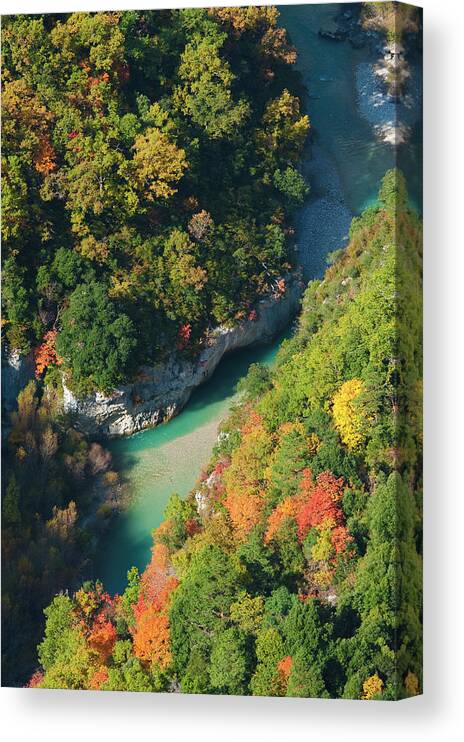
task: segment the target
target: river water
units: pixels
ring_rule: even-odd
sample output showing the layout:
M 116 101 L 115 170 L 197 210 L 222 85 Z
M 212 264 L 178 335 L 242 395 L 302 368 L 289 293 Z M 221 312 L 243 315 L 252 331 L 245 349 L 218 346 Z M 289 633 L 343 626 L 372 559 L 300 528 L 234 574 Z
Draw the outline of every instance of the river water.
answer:
M 307 279 L 321 276 L 324 270 L 326 254 L 345 244 L 351 217 L 376 200 L 380 180 L 386 171 L 398 162 L 406 173 L 412 201 L 420 208 L 421 178 L 421 149 L 418 131 L 414 129 L 419 113 L 413 85 L 408 110 L 404 109 L 404 118 L 412 128 L 411 142 L 396 150 L 379 136 L 378 127 L 389 122 L 392 114 L 387 101 L 381 95 L 372 70 L 376 57 L 368 47 L 356 50 L 347 42 L 338 43 L 322 39 L 318 34 L 319 28 L 329 24 L 338 8 L 335 4 L 321 5 L 280 6 L 281 24 L 287 29 L 298 52 L 297 66 L 308 92 L 307 106 L 313 130 L 313 140 L 303 167 L 311 185 L 311 196 L 296 217 L 296 233 L 299 261 Z M 156 428 L 108 444 L 113 456 L 114 465 L 131 488 L 134 503 L 117 520 L 99 545 L 95 567 L 95 576 L 103 580 L 107 590 L 113 593 L 124 589 L 127 571 L 133 564 L 142 570 L 150 558 L 151 532 L 161 522 L 164 508 L 172 491 L 184 497 L 192 488 L 202 468 L 208 461 L 217 436 L 218 424 L 226 415 L 235 395 L 236 384 L 253 362 L 273 364 L 281 341 L 280 337 L 272 345 L 240 351 L 222 361 L 211 379 L 194 393 L 184 410 L 173 420 Z

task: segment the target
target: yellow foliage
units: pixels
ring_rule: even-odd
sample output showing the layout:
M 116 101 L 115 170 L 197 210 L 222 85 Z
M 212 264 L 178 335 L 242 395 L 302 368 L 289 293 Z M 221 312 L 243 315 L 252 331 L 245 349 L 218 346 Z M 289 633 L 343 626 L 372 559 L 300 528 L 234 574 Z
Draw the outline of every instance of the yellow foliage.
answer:
M 317 452 L 321 444 L 320 440 L 316 433 L 315 434 L 314 432 L 309 434 L 308 439 L 308 447 L 309 453 L 314 456 Z
M 220 511 L 213 514 L 206 522 L 204 528 L 204 539 L 206 543 L 220 547 L 224 551 L 230 553 L 234 550 L 235 544 L 234 536 L 231 526 L 230 521 L 225 512 Z
M 169 137 L 157 128 L 148 128 L 146 133 L 138 135 L 135 140 L 133 161 L 135 170 L 135 179 L 141 188 L 145 190 L 147 198 L 166 198 L 174 194 L 177 190 L 173 184 L 179 182 L 187 167 L 187 161 L 184 150 L 180 148 L 170 141 Z
M 344 383 L 341 387 L 335 394 L 332 401 L 332 411 L 335 425 L 343 442 L 351 450 L 355 449 L 364 441 L 363 426 L 363 418 L 358 408 L 356 403 L 363 390 L 363 384 L 361 380 L 357 379 L 353 379 Z
M 389 2 L 373 2 L 363 3 L 363 7 L 361 19 L 363 27 L 368 30 L 373 29 L 383 31 L 391 38 L 401 39 L 403 33 L 414 33 L 419 31 L 419 19 L 418 8 L 406 5 L 400 5 L 396 2 Z
M 404 681 L 405 688 L 408 696 L 415 696 L 419 694 L 419 681 L 416 675 L 409 670 Z
M 75 600 L 78 605 L 85 616 L 90 616 L 90 614 L 94 612 L 98 605 L 98 597 L 94 591 L 85 591 L 82 587 L 75 595 Z
M 279 428 L 279 436 L 281 437 L 287 434 L 295 431 L 304 436 L 306 432 L 305 427 L 302 422 L 299 421 L 295 422 L 286 422 L 282 424 Z
M 257 426 L 245 432 L 240 445 L 233 453 L 231 465 L 224 472 L 223 479 L 228 495 L 259 495 L 262 489 L 261 483 L 266 479 L 266 468 L 265 463 L 271 453 L 273 445 L 272 437 L 259 423 Z
M 310 127 L 309 116 L 300 114 L 300 102 L 298 98 L 291 95 L 286 88 L 280 96 L 267 104 L 263 117 L 263 129 L 257 132 L 257 144 L 258 152 L 266 156 L 273 152 L 283 149 L 292 153 L 293 159 L 297 159 L 304 145 Z
M 252 597 L 246 593 L 230 606 L 230 619 L 238 624 L 242 630 L 246 633 L 256 634 L 259 630 L 261 626 L 264 608 L 264 600 L 262 596 Z
M 322 561 L 327 562 L 333 554 L 332 533 L 333 523 L 329 518 L 318 527 L 319 533 L 318 540 L 311 550 L 311 556 L 314 561 Z
M 370 700 L 381 693 L 383 688 L 384 684 L 381 678 L 380 678 L 377 673 L 369 677 L 363 684 L 363 692 L 361 698 L 364 700 Z
M 247 7 L 220 7 L 208 9 L 208 13 L 222 22 L 230 24 L 234 31 L 239 35 L 248 30 L 255 30 L 261 26 L 264 27 L 268 26 L 275 27 L 279 14 L 277 8 L 273 6 L 249 6 Z
M 319 570 L 313 574 L 313 579 L 317 586 L 321 588 L 326 588 L 330 585 L 332 580 L 333 572 L 329 570 Z
M 93 260 L 98 263 L 102 264 L 106 262 L 109 256 L 109 249 L 107 241 L 97 241 L 91 234 L 82 239 L 78 246 L 78 250 L 81 255 L 89 260 Z

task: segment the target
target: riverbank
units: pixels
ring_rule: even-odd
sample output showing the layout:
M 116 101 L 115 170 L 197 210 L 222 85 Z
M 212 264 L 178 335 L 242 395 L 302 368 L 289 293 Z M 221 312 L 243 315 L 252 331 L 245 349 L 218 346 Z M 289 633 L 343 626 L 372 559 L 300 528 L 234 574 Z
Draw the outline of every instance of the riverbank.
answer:
M 324 274 L 327 254 L 346 244 L 351 218 L 376 198 L 379 183 L 386 170 L 394 166 L 394 149 L 376 137 L 373 127 L 360 112 L 356 80 L 356 66 L 365 62 L 374 63 L 375 57 L 368 46 L 357 50 L 348 43 L 335 43 L 321 38 L 317 31 L 338 11 L 331 6 L 286 6 L 281 8 L 281 23 L 287 28 L 298 51 L 297 65 L 307 92 L 306 107 L 311 117 L 312 135 L 305 152 L 303 171 L 311 185 L 311 194 L 295 218 L 297 259 L 306 282 Z M 194 487 L 202 468 L 207 464 L 216 441 L 218 428 L 234 400 L 235 387 L 252 362 L 272 364 L 281 345 L 279 339 L 263 349 L 253 346 L 223 358 L 208 382 L 195 390 L 182 413 L 165 424 L 109 443 L 115 465 L 132 492 L 134 499 L 131 508 L 118 519 L 100 545 L 95 572 L 112 593 L 123 589 L 127 570 L 133 564 L 143 570 L 150 556 L 151 529 L 158 526 L 171 493 L 176 492 L 183 498 Z
M 110 530 L 100 542 L 93 577 L 103 580 L 106 587 L 113 593 L 123 589 L 127 570 L 132 564 L 143 570 L 149 558 L 152 543 L 151 530 L 161 522 L 166 503 L 173 491 L 183 497 L 194 487 L 202 469 L 208 462 L 217 439 L 219 425 L 228 414 L 237 397 L 236 387 L 239 380 L 246 375 L 251 364 L 258 363 L 272 367 L 283 338 L 289 331 L 269 344 L 240 350 L 224 358 L 209 381 L 195 390 L 182 412 L 167 423 L 141 432 L 129 437 L 114 439 L 106 444 L 113 457 L 113 465 L 120 474 L 123 483 L 132 494 L 132 505 L 114 521 Z
M 83 398 L 76 397 L 63 382 L 63 405 L 65 412 L 72 414 L 77 428 L 89 436 L 111 438 L 127 436 L 170 420 L 184 408 L 194 390 L 209 379 L 224 356 L 242 348 L 268 342 L 289 325 L 298 310 L 301 295 L 304 285 L 298 272 L 284 276 L 284 292 L 263 298 L 257 305 L 255 311 L 232 327 L 220 327 L 211 332 L 196 357 L 191 358 L 175 350 L 165 362 L 152 366 L 143 366 L 134 382 L 117 388 L 109 397 L 98 392 Z

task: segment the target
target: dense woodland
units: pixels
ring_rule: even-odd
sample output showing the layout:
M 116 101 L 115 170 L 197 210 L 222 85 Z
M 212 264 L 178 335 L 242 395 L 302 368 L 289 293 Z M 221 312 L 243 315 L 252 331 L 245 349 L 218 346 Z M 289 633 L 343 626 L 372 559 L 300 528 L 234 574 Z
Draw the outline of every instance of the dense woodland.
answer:
M 111 469 L 111 456 L 100 444 L 87 441 L 60 412 L 57 398 L 49 392 L 42 394 L 36 382 L 32 381 L 18 396 L 18 409 L 12 413 L 9 423 L 3 418 L 3 424 L 9 433 L 4 445 L 2 465 L 2 681 L 4 685 L 21 685 L 37 664 L 35 647 L 43 632 L 44 621 L 43 609 L 57 591 L 77 587 L 84 578 L 90 574 L 95 541 L 108 525 L 111 519 L 127 501 L 127 493 L 116 472 Z
M 152 560 L 141 576 L 135 568 L 129 572 L 127 587 L 121 596 L 108 596 L 103 585 L 86 582 L 75 594 L 61 593 L 46 610 L 46 630 L 37 652 L 41 666 L 30 680 L 31 687 L 335 697 L 369 699 L 397 699 L 418 694 L 422 687 L 421 636 L 421 222 L 409 207 L 403 177 L 395 170 L 385 175 L 377 204 L 352 221 L 348 248 L 333 255 L 324 278 L 308 285 L 297 332 L 283 346 L 274 372 L 255 365 L 241 386 L 241 400 L 223 425 L 212 460 L 187 500 L 172 495 L 162 525 L 155 530 Z
M 193 350 L 210 327 L 246 317 L 261 294 L 286 290 L 280 279 L 294 258 L 288 215 L 309 190 L 297 166 L 310 125 L 301 109 L 298 79 L 292 67 L 297 55 L 277 21 L 279 12 L 273 7 L 232 8 L 112 12 L 10 16 L 2 18 L 2 150 L 3 324 L 8 349 L 24 353 L 39 348 L 48 368 L 60 365 L 70 387 L 79 394 L 112 388 L 135 375 L 140 364 L 159 359 L 174 346 Z
M 19 394 L 17 411 L 4 419 L 2 486 L 2 585 L 3 683 L 21 684 L 36 665 L 35 647 L 43 631 L 43 608 L 60 589 L 71 589 L 89 574 L 94 541 L 126 497 L 106 451 L 77 432 L 59 407 L 62 374 L 75 392 L 106 391 L 135 374 L 140 363 L 154 361 L 177 345 L 178 353 L 193 353 L 211 325 L 234 322 L 251 314 L 260 294 L 286 291 L 282 276 L 293 260 L 288 214 L 309 191 L 297 167 L 310 124 L 301 110 L 297 77 L 290 67 L 297 56 L 277 22 L 276 8 L 237 9 L 88 13 L 3 17 L 2 27 L 2 353 L 33 353 L 36 380 Z

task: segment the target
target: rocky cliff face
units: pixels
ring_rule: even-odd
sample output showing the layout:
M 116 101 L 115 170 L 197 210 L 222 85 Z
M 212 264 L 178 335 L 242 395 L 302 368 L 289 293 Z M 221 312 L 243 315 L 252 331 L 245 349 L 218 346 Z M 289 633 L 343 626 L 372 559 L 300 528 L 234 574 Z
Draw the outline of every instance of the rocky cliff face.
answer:
M 109 397 L 99 392 L 78 400 L 64 384 L 64 409 L 76 415 L 76 426 L 85 433 L 95 436 L 114 437 L 132 434 L 145 428 L 152 427 L 172 417 L 182 409 L 194 389 L 206 381 L 212 374 L 223 356 L 227 353 L 253 344 L 268 341 L 286 326 L 297 312 L 303 285 L 297 276 L 287 277 L 287 289 L 285 295 L 279 298 L 271 297 L 262 300 L 257 307 L 257 317 L 253 320 L 247 319 L 232 328 L 217 328 L 197 358 L 189 361 L 175 353 L 163 364 L 141 368 L 137 378 L 133 383 L 119 387 Z
M 25 356 L 21 356 L 18 352 L 14 352 L 2 354 L 2 372 L 1 377 L 2 407 L 5 412 L 10 412 L 16 408 L 17 397 L 20 391 L 27 385 L 30 380 L 34 378 L 34 358 L 32 352 Z

